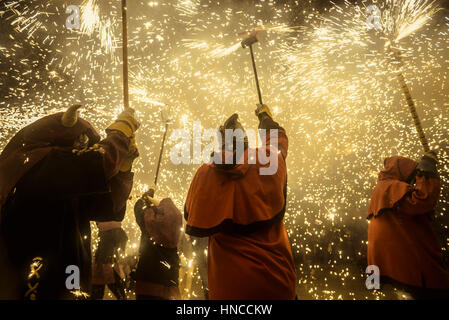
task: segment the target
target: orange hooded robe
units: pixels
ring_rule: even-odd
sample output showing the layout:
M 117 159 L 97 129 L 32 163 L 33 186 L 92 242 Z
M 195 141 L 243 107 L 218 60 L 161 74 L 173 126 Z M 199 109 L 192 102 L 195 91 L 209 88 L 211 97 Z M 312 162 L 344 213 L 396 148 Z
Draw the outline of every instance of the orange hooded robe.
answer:
M 268 135 L 264 149 L 277 153 L 278 167 L 275 175 L 260 175 L 259 169 L 267 165 L 262 165 L 259 160 L 254 164 L 248 164 L 248 158 L 252 151 L 247 149 L 243 154 L 244 163 L 225 169 L 213 163 L 201 165 L 192 182 L 187 196 L 185 208 L 185 217 L 187 221 L 186 232 L 191 235 L 200 237 L 209 236 L 208 259 L 208 273 L 209 297 L 214 300 L 237 299 L 295 299 L 296 275 L 292 253 L 283 220 L 286 202 L 286 187 L 287 179 L 285 158 L 287 154 L 288 142 L 285 131 L 272 120 L 268 119 L 271 128 L 278 128 L 278 147 L 280 151 L 270 144 Z
M 368 234 L 368 265 L 377 265 L 381 275 L 406 285 L 416 287 L 438 289 L 449 289 L 449 272 L 444 268 L 440 246 L 432 230 L 431 223 L 431 216 L 438 199 L 440 191 L 440 179 L 416 176 L 416 188 L 405 182 L 415 169 L 418 163 L 410 159 L 398 156 L 385 159 L 384 163 L 385 169 L 379 173 L 378 183 L 373 192 L 370 204 L 368 217 L 369 221 Z

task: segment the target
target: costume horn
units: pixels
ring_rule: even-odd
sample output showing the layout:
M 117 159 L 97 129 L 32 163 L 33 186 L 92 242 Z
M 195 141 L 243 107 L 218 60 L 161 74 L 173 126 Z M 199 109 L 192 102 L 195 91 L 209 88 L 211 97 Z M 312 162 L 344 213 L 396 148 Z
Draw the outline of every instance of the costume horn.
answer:
M 65 113 L 63 115 L 61 119 L 61 122 L 64 127 L 71 127 L 75 126 L 78 120 L 78 109 L 83 106 L 81 105 L 74 105 L 70 107 L 69 107 Z

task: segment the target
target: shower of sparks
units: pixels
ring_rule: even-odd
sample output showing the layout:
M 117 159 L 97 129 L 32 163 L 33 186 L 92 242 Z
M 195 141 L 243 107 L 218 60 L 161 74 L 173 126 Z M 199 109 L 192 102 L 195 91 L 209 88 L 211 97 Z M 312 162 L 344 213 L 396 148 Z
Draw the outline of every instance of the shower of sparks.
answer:
M 165 104 L 159 101 L 152 99 L 148 97 L 148 92 L 146 89 L 138 88 L 131 88 L 130 93 L 132 95 L 133 95 L 135 100 L 139 103 L 146 103 L 151 105 L 160 106 L 165 106 Z
M 100 18 L 99 7 L 95 0 L 85 0 L 81 7 L 81 19 L 82 23 L 81 27 L 81 31 L 89 35 L 92 35 L 100 23 Z
M 383 49 L 386 41 L 400 41 L 406 67 L 403 71 L 409 84 L 430 143 L 438 150 L 443 190 L 435 223 L 439 228 L 445 257 L 449 258 L 448 202 L 449 198 L 449 129 L 447 125 L 449 113 L 449 19 L 445 12 L 438 12 L 438 2 L 421 0 L 341 1 L 319 10 L 315 1 L 229 1 L 194 0 L 128 1 L 129 32 L 130 102 L 142 124 L 137 134 L 140 157 L 134 164 L 135 177 L 134 188 L 123 225 L 130 239 L 126 252 L 120 251 L 121 259 L 135 258 L 138 253 L 140 230 L 135 223 L 132 211 L 135 200 L 152 185 L 164 129 L 160 116 L 161 110 L 170 109 L 173 118 L 167 135 L 166 150 L 179 143 L 169 138 L 172 129 L 192 129 L 196 120 L 205 128 L 217 128 L 231 113 L 238 112 L 245 128 L 257 128 L 254 112 L 257 96 L 251 63 L 246 50 L 241 49 L 239 32 L 259 29 L 258 42 L 254 48 L 262 94 L 277 121 L 285 128 L 289 136 L 288 176 L 288 201 L 285 222 L 292 246 L 298 274 L 297 292 L 300 299 L 385 299 L 381 292 L 368 292 L 365 288 L 367 229 L 366 214 L 370 196 L 385 156 L 399 154 L 417 159 L 422 155 L 400 90 L 395 82 L 394 67 Z M 75 102 L 88 104 L 80 113 L 100 131 L 107 126 L 122 109 L 122 89 L 121 56 L 115 52 L 121 38 L 121 0 L 78 0 L 82 14 L 81 31 L 65 29 L 66 7 L 75 2 L 66 0 L 46 1 L 11 0 L 0 3 L 0 14 L 3 34 L 0 38 L 0 150 L 19 129 L 45 115 L 59 111 Z M 181 264 L 180 291 L 185 299 L 203 299 L 201 257 L 205 257 L 204 247 L 193 245 L 184 236 L 179 246 Z M 167 155 L 162 160 L 157 193 L 161 197 L 171 197 L 180 210 L 198 165 L 173 165 Z M 377 4 L 381 13 L 381 32 L 367 28 L 366 7 Z M 98 231 L 93 227 L 93 251 L 98 247 Z
M 387 28 L 392 24 L 391 30 L 394 30 L 396 42 L 410 35 L 423 27 L 427 23 L 428 23 L 437 12 L 441 10 L 438 5 L 437 1 L 408 0 L 402 0 L 403 3 L 397 4 L 395 5 L 401 10 L 395 15 L 391 14 L 387 16 L 387 21 L 391 21 L 393 22 L 387 23 Z
M 220 58 L 230 54 L 234 52 L 240 48 L 241 46 L 240 42 L 226 48 L 220 47 L 214 48 L 210 53 L 211 57 L 216 58 Z
M 81 27 L 80 31 L 88 36 L 92 36 L 96 31 L 98 34 L 100 39 L 101 47 L 108 53 L 112 53 L 115 45 L 115 40 L 113 32 L 113 28 L 117 23 L 117 19 L 113 20 L 108 17 L 102 17 L 100 13 L 100 8 L 97 2 L 99 0 L 84 0 L 81 6 Z
M 213 59 L 222 58 L 231 54 L 237 51 L 241 46 L 241 40 L 232 44 L 226 45 L 222 43 L 213 43 L 202 40 L 196 39 L 183 39 L 183 45 L 188 48 L 193 49 L 198 49 L 202 51 L 206 52 L 208 57 Z M 258 33 L 262 31 L 271 32 L 282 34 L 290 33 L 295 31 L 298 27 L 290 27 L 284 24 L 279 25 L 268 27 L 256 27 L 254 30 L 258 32 Z M 241 32 L 237 35 L 244 35 L 248 36 L 251 32 Z M 223 38 L 225 36 L 221 35 L 219 38 Z
M 177 1 L 177 2 L 174 6 L 181 16 L 182 15 L 190 17 L 194 17 L 197 13 L 198 15 L 198 10 L 200 6 L 200 0 L 179 0 L 181 1 Z

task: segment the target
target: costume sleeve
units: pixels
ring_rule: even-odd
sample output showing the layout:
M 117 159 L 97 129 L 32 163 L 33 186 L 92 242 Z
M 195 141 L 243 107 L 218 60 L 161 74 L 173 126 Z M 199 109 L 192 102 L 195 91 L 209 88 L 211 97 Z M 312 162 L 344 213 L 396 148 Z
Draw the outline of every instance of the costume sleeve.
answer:
M 23 192 L 44 196 L 45 197 L 51 195 L 52 197 L 63 198 L 74 196 L 89 195 L 112 192 L 114 196 L 118 195 L 121 201 L 116 201 L 115 207 L 122 206 L 122 199 L 128 196 L 132 183 L 132 173 L 119 174 L 119 169 L 121 161 L 128 153 L 128 149 L 129 139 L 124 135 L 118 132 L 110 132 L 107 138 L 103 140 L 100 144 L 104 151 L 100 150 L 93 150 L 79 154 L 73 153 L 71 149 L 56 149 L 52 151 L 34 167 L 32 168 L 27 176 L 27 183 L 19 184 Z
M 438 179 L 421 176 L 416 176 L 416 186 L 413 191 L 408 193 L 405 197 L 398 202 L 397 210 L 403 214 L 414 215 L 419 215 L 426 214 L 432 211 L 435 207 L 437 203 L 440 192 L 441 185 Z
M 119 219 L 115 219 L 115 221 L 122 221 L 126 210 L 126 204 L 132 189 L 133 184 L 133 180 L 134 174 L 130 172 L 120 172 L 112 178 L 110 182 L 110 186 L 111 190 L 110 195 L 113 202 L 114 210 L 119 216 Z
M 100 207 L 95 210 L 90 210 L 90 219 L 101 222 L 104 221 L 123 221 L 126 211 L 126 204 L 132 189 L 134 175 L 131 171 L 125 172 L 119 171 L 120 165 L 122 161 L 128 154 L 129 140 L 125 135 L 118 131 L 107 131 L 107 137 L 98 144 L 106 151 L 102 156 L 102 162 L 103 170 L 108 189 L 108 194 L 96 196 Z M 95 208 L 97 204 L 92 204 Z M 100 205 L 107 203 L 109 205 Z
M 123 221 L 126 211 L 126 204 L 132 189 L 134 173 L 130 172 L 120 172 L 110 179 L 109 184 L 109 192 L 105 194 L 100 194 L 95 196 L 91 196 L 89 213 L 90 212 L 89 220 L 101 222 L 110 221 Z
M 260 118 L 259 129 L 265 129 L 266 131 L 266 138 L 264 142 L 265 142 L 265 146 L 269 146 L 271 141 L 272 137 L 270 137 L 270 130 L 273 129 L 278 130 L 278 148 L 282 153 L 284 160 L 287 156 L 288 148 L 288 140 L 285 129 L 279 126 L 279 124 L 269 117 L 265 116 Z M 264 140 L 263 137 L 262 135 L 262 140 Z
M 123 159 L 127 156 L 129 147 L 130 140 L 122 133 L 118 131 L 112 130 L 107 132 L 107 137 L 98 144 L 105 150 L 103 157 L 103 163 L 105 176 L 106 180 L 108 180 L 119 172 L 120 165 Z

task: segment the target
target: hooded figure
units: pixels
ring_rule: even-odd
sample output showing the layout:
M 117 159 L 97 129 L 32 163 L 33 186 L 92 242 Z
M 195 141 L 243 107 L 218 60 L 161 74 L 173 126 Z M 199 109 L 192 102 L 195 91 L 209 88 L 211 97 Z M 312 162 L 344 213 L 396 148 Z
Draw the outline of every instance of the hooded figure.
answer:
M 370 204 L 368 217 L 369 221 L 368 236 L 368 265 L 375 265 L 379 267 L 380 274 L 384 282 L 392 282 L 403 287 L 417 298 L 432 294 L 436 297 L 441 297 L 449 288 L 449 274 L 443 265 L 441 248 L 431 226 L 431 220 L 440 192 L 440 182 L 436 168 L 436 157 L 430 153 L 425 155 L 419 164 L 411 159 L 398 156 L 386 158 L 384 162 L 385 169 L 379 173 L 378 182 L 373 192 Z
M 202 165 L 198 170 L 190 186 L 185 205 L 186 233 L 198 237 L 209 237 L 207 261 L 208 273 L 209 298 L 214 300 L 235 299 L 296 299 L 296 274 L 290 245 L 283 221 L 286 204 L 287 174 L 285 160 L 287 154 L 288 140 L 284 129 L 274 122 L 267 106 L 259 104 L 256 114 L 260 119 L 259 129 L 268 129 L 260 149 L 248 149 L 246 137 L 237 134 L 232 140 L 222 135 L 222 144 L 221 153 L 213 154 L 214 162 Z M 237 115 L 232 115 L 219 130 L 223 133 L 228 129 L 234 134 L 236 129 L 244 129 L 238 121 Z M 262 174 L 264 168 L 269 167 L 270 163 L 263 164 L 260 155 L 270 155 L 271 160 L 277 164 L 276 171 Z M 239 143 L 244 146 L 244 151 L 238 148 Z
M 110 290 L 114 295 L 117 300 L 126 300 L 125 287 L 125 273 L 122 262 L 121 255 L 125 253 L 128 238 L 121 226 L 121 222 L 115 221 L 110 221 L 106 222 L 98 222 L 97 224 L 99 231 L 99 242 L 97 250 L 95 253 L 95 260 L 93 265 L 92 288 L 91 300 L 99 300 L 103 299 L 106 284 Z
M 137 300 L 159 300 L 180 299 L 180 295 L 178 287 L 179 269 L 179 258 L 177 250 L 178 243 L 181 235 L 182 221 L 182 215 L 170 198 L 165 198 L 160 201 L 153 198 L 154 190 L 151 190 L 142 196 L 137 202 L 134 208 L 136 221 L 141 230 L 141 238 L 139 252 L 139 259 L 136 270 L 133 277 L 136 281 L 135 287 L 136 297 Z
M 116 122 L 107 129 L 107 138 L 101 141 L 97 131 L 86 121 L 78 118 L 77 109 L 81 106 L 72 106 L 64 113 L 57 113 L 40 119 L 20 130 L 6 146 L 0 156 L 0 247 L 4 248 L 3 256 L 0 262 L 0 298 L 13 299 L 71 299 L 82 293 L 90 292 L 91 279 L 90 220 L 99 221 L 122 220 L 125 214 L 126 202 L 132 187 L 133 177 L 131 170 L 132 161 L 138 154 L 133 142 L 133 134 L 140 124 L 134 119 L 132 110 L 121 113 Z

